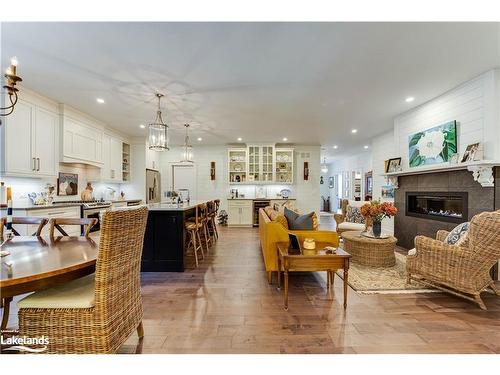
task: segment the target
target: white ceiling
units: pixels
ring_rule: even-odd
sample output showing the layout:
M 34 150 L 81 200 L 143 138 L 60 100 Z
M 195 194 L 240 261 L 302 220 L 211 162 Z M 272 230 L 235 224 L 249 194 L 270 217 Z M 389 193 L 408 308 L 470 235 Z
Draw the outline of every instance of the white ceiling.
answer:
M 147 131 L 139 128 L 139 124 L 153 120 L 155 110 L 154 93 L 158 91 L 166 95 L 164 106 L 167 122 L 172 128 L 173 143 L 182 143 L 184 122 L 192 123 L 192 138 L 203 137 L 203 144 L 221 144 L 235 141 L 240 136 L 246 142 L 280 142 L 284 136 L 292 143 L 321 144 L 332 157 L 362 150 L 372 137 L 390 130 L 395 116 L 438 95 L 483 72 L 499 65 L 499 23 L 2 23 L 2 66 L 6 66 L 9 56 L 16 55 L 20 61 L 18 70 L 27 87 L 86 112 L 120 130 L 134 136 L 145 135 Z M 409 105 L 404 99 L 414 95 L 415 101 Z M 97 96 L 106 100 L 104 105 L 96 103 Z M 356 135 L 351 134 L 352 127 L 359 130 Z M 339 150 L 331 149 L 335 143 Z

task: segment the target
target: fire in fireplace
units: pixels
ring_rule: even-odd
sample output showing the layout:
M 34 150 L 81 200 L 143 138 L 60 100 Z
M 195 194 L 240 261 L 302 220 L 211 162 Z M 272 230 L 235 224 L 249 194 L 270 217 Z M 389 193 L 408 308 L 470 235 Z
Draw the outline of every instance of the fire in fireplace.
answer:
M 406 215 L 434 220 L 460 223 L 466 221 L 468 217 L 468 192 L 406 192 Z

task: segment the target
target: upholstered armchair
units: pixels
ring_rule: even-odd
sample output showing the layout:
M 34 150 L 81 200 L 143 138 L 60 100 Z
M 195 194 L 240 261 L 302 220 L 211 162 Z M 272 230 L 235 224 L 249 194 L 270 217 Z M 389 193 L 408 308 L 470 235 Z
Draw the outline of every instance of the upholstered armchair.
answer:
M 336 222 L 336 230 L 339 235 L 345 231 L 361 231 L 365 230 L 366 225 L 364 223 L 360 223 L 350 222 L 346 220 L 348 206 L 356 207 L 360 207 L 367 203 L 366 201 L 356 201 L 352 200 L 342 199 L 341 202 L 341 214 L 334 214 L 334 218 Z
M 500 260 L 500 211 L 495 212 L 485 212 L 473 217 L 470 223 L 466 241 L 462 246 L 450 245 L 443 242 L 449 232 L 439 230 L 436 240 L 423 236 L 417 236 L 415 240 L 416 252 L 412 255 L 408 255 L 406 265 L 408 282 L 416 280 L 475 302 L 486 311 L 486 307 L 479 294 L 489 286 L 496 295 L 500 295 L 490 275 L 490 269 Z

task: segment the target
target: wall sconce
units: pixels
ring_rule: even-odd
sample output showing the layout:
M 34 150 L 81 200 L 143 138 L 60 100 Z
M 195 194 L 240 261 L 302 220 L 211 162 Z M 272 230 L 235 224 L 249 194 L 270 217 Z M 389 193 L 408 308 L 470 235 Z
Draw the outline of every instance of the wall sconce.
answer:
M 211 165 L 210 168 L 210 177 L 213 182 L 216 178 L 215 162 L 213 161 L 209 164 Z
M 17 66 L 18 62 L 16 57 L 11 58 L 11 66 L 6 70 L 5 77 L 7 80 L 6 85 L 2 86 L 7 92 L 10 104 L 5 107 L 0 107 L 0 116 L 8 116 L 14 111 L 14 107 L 18 100 L 18 96 L 17 92 L 20 91 L 15 87 L 17 83 L 22 81 L 21 77 L 17 76 Z M 1 119 L 0 124 L 1 126 Z
M 304 181 L 307 181 L 309 178 L 309 171 L 308 162 L 304 162 Z

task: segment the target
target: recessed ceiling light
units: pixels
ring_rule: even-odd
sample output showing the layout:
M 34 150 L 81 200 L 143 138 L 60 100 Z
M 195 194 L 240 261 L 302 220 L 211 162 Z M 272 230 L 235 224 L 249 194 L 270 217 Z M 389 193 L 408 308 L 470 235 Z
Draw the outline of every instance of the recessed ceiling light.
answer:
M 415 98 L 413 97 L 408 97 L 404 100 L 409 103 L 409 102 L 413 102 Z
M 288 141 L 288 138 L 285 137 L 282 139 L 284 142 Z
M 333 149 L 338 149 L 338 147 L 339 146 L 335 145 L 334 144 Z
M 241 139 L 243 138 L 239 137 L 238 136 L 237 141 L 241 142 L 243 140 Z
M 358 130 L 356 129 L 352 129 L 351 132 L 352 133 L 354 134 L 357 133 Z
M 364 149 L 368 149 L 369 147 L 370 146 L 366 145 L 365 144 Z
M 106 103 L 105 102 L 104 99 L 100 98 L 98 98 L 96 99 L 97 103 L 102 104 Z
M 140 124 L 139 126 L 142 130 L 143 129 L 146 127 L 144 124 Z
M 202 139 L 203 138 L 199 137 L 198 136 L 197 141 L 202 141 Z

